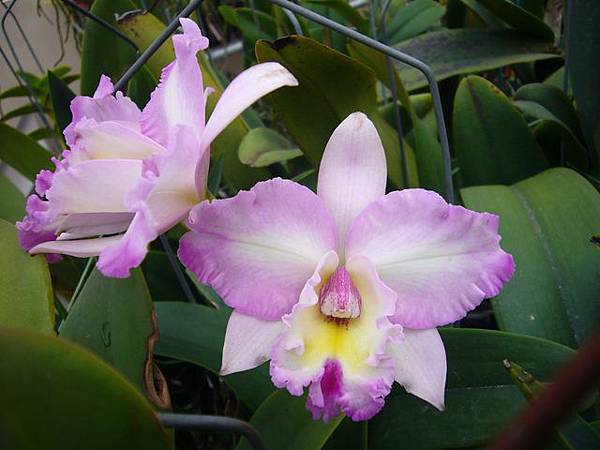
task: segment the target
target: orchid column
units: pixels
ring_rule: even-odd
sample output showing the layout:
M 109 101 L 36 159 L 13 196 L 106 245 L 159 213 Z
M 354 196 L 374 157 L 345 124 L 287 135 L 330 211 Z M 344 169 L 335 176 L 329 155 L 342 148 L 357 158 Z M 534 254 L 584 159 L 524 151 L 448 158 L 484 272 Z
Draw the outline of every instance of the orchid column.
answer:
M 145 256 L 149 242 L 185 218 L 192 207 L 205 198 L 210 144 L 225 127 L 256 100 L 279 87 L 297 85 L 295 78 L 279 63 L 258 64 L 243 72 L 228 85 L 207 122 L 205 118 L 206 98 L 211 88 L 204 90 L 201 71 L 196 58 L 197 51 L 207 49 L 208 41 L 201 33 L 196 23 L 189 19 L 180 19 L 184 34 L 172 36 L 176 60 L 163 69 L 160 82 L 143 111 L 119 91 L 113 96 L 113 85 L 108 77 L 103 76 L 93 97 L 76 96 L 71 105 L 73 120 L 64 132 L 68 147 L 60 160 L 55 159 L 55 172 L 43 171 L 37 177 L 35 187 L 36 193 L 27 199 L 27 216 L 17 224 L 22 246 L 31 253 L 48 253 L 53 259 L 58 254 L 86 257 L 99 255 L 98 267 L 106 276 L 127 277 L 131 268 L 138 266 Z
M 221 372 L 226 374 L 249 369 L 269 360 L 272 382 L 298 396 L 309 385 L 307 406 L 316 418 L 329 419 L 343 412 L 354 420 L 367 420 L 381 409 L 394 381 L 438 408 L 443 410 L 446 369 L 445 348 L 435 327 L 455 322 L 486 298 L 497 295 L 513 274 L 513 258 L 499 247 L 498 217 L 447 204 L 437 193 L 420 189 L 408 189 L 385 194 L 387 169 L 384 151 L 375 127 L 363 113 L 353 113 L 333 133 L 324 152 L 319 173 L 317 194 L 292 181 L 275 179 L 257 184 L 254 188 L 229 199 L 201 203 L 190 212 L 189 224 L 192 230 L 183 237 L 179 251 L 180 260 L 204 282 L 211 285 L 234 310 L 227 326 Z

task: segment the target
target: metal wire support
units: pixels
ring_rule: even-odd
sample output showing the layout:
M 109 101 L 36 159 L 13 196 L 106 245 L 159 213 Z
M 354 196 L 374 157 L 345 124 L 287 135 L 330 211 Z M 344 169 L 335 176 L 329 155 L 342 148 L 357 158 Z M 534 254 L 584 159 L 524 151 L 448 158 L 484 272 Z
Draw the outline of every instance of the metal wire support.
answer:
M 309 20 L 329 28 L 358 42 L 374 49 L 386 55 L 399 62 L 404 63 L 413 67 L 420 71 L 427 79 L 431 93 L 434 110 L 438 127 L 438 132 L 441 146 L 444 168 L 445 190 L 445 198 L 450 203 L 454 201 L 454 190 L 452 179 L 451 159 L 447 132 L 444 119 L 443 112 L 439 90 L 435 76 L 431 68 L 426 64 L 420 60 L 382 43 L 361 33 L 305 8 L 295 4 L 287 0 L 266 0 L 281 7 L 290 10 L 296 14 L 304 17 Z
M 248 423 L 234 418 L 218 416 L 180 414 L 166 413 L 159 413 L 159 418 L 163 426 L 171 428 L 180 429 L 206 430 L 239 434 L 245 437 L 255 450 L 267 450 L 258 432 Z
M 290 21 L 293 27 L 296 34 L 302 36 L 303 34 L 302 28 L 300 24 L 300 23 L 296 17 L 293 12 L 287 9 L 283 9 L 283 11 L 286 15 Z

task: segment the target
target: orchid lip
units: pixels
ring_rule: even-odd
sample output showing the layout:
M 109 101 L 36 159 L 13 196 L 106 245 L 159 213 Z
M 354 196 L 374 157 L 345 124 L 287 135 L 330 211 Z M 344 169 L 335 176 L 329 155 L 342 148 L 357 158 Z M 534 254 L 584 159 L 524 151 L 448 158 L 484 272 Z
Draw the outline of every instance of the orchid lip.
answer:
M 359 292 L 354 284 L 348 271 L 344 266 L 340 266 L 335 271 L 321 288 L 319 296 L 319 305 L 321 313 L 327 317 L 339 322 L 347 323 L 349 320 L 358 318 L 361 312 L 362 300 Z

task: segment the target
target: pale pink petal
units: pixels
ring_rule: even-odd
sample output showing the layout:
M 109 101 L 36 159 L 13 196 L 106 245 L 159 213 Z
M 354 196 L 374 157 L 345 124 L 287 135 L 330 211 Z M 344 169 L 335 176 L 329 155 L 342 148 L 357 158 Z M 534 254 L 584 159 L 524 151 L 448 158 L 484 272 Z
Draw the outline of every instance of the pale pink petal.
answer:
M 78 257 L 86 257 L 97 256 L 104 249 L 109 246 L 113 245 L 121 239 L 122 235 L 99 238 L 61 241 L 51 241 L 40 244 L 34 247 L 29 251 L 31 254 L 46 253 L 51 253 L 68 255 Z
M 357 112 L 350 115 L 335 129 L 328 142 L 321 161 L 318 178 L 317 193 L 324 201 L 327 207 L 336 220 L 342 244 L 349 225 L 364 208 L 372 202 L 385 195 L 387 172 L 385 154 L 381 140 L 375 127 L 365 114 Z
M 128 212 L 125 203 L 125 194 L 134 187 L 141 175 L 142 161 L 136 160 L 119 160 L 95 160 L 85 161 L 55 173 L 52 185 L 46 194 L 49 204 L 49 213 L 55 217 L 77 213 L 89 213 Z
M 349 227 L 346 243 L 346 256 L 363 255 L 374 263 L 382 280 L 398 294 L 396 312 L 392 320 L 407 327 L 420 329 L 431 328 L 451 323 L 463 317 L 485 298 L 496 296 L 514 272 L 513 258 L 499 247 L 498 216 L 486 213 L 477 213 L 458 206 L 448 204 L 436 193 L 420 189 L 410 189 L 391 193 L 368 206 Z
M 282 321 L 266 321 L 242 314 L 234 310 L 229 319 L 225 336 L 220 374 L 225 375 L 254 368 L 268 360 L 272 349 L 279 335 L 285 327 Z
M 199 135 L 204 126 L 205 118 L 204 113 L 205 103 L 202 74 L 196 56 L 197 51 L 207 48 L 208 44 L 208 39 L 202 35 L 198 25 L 190 19 L 180 18 L 184 33 L 173 37 L 176 59 L 163 69 L 159 85 L 151 95 L 151 99 L 144 109 L 141 122 L 142 132 L 146 135 L 162 145 L 167 145 L 176 125 L 186 125 L 192 128 Z
M 26 209 L 27 215 L 20 221 L 16 223 L 16 226 L 21 246 L 27 251 L 39 244 L 56 239 L 53 224 L 53 219 L 48 211 L 49 207 L 48 202 L 33 194 L 28 197 L 26 203 Z
M 287 388 L 292 395 L 301 395 L 304 387 L 310 385 L 307 406 L 315 419 L 322 418 L 326 421 L 343 412 L 353 420 L 366 420 L 376 414 L 383 406 L 385 397 L 390 391 L 394 378 L 394 363 L 388 352 L 389 345 L 398 344 L 402 339 L 402 328 L 387 319 L 394 313 L 396 294 L 380 281 L 372 264 L 364 258 L 356 257 L 346 263 L 346 267 L 362 299 L 361 315 L 344 323 L 333 321 L 322 314 L 318 303 L 321 286 L 333 273 L 337 266 L 337 257 L 330 256 L 332 252 L 321 261 L 317 270 L 306 284 L 298 304 L 294 306 L 292 313 L 282 318 L 288 328 L 281 336 L 271 355 L 271 376 L 275 386 Z
M 57 226 L 56 233 L 60 233 L 56 240 L 67 240 L 83 238 L 102 235 L 109 235 L 124 232 L 128 227 L 133 217 L 133 213 L 91 213 L 75 214 L 67 216 Z
M 195 168 L 198 155 L 198 142 L 194 132 L 189 127 L 177 126 L 171 135 L 167 150 L 156 154 L 143 162 L 142 174 L 137 184 L 124 198 L 129 212 L 135 214 L 133 219 L 122 240 L 115 245 L 102 251 L 97 266 L 104 275 L 121 278 L 129 276 L 130 269 L 139 266 L 147 253 L 149 243 L 186 217 L 191 208 L 200 201 L 195 188 Z
M 114 87 L 108 76 L 102 75 L 97 89 L 93 97 L 82 96 L 78 96 L 73 99 L 71 103 L 72 121 L 67 127 L 64 132 L 66 142 L 70 147 L 75 141 L 76 137 L 75 128 L 82 119 L 93 119 L 97 122 L 110 121 L 116 121 L 130 124 L 137 127 L 137 124 L 141 116 L 141 112 L 134 102 L 118 91 L 114 97 L 112 94 Z
M 277 62 L 268 62 L 255 65 L 247 69 L 234 78 L 226 88 L 219 99 L 210 117 L 202 134 L 201 143 L 202 149 L 208 148 L 217 135 L 223 130 L 239 115 L 253 103 L 265 95 L 283 86 L 297 86 L 298 82 L 290 72 Z
M 93 119 L 83 119 L 74 127 L 74 140 L 71 145 L 71 149 L 81 150 L 71 157 L 70 161 L 77 162 L 87 159 L 114 159 L 118 158 L 129 159 L 144 159 L 155 153 L 159 153 L 165 151 L 162 146 L 135 130 L 118 122 L 107 121 L 99 123 Z
M 437 329 L 416 330 L 404 328 L 404 340 L 397 344 L 390 345 L 388 351 L 393 356 L 395 363 L 395 380 L 404 387 L 406 391 L 428 402 L 440 410 L 444 410 L 444 395 L 447 369 L 445 349 Z
M 287 180 L 274 179 L 256 184 L 250 191 L 242 191 L 233 198 L 201 203 L 190 212 L 189 223 L 191 231 L 182 238 L 179 250 L 179 256 L 183 263 L 198 276 L 199 280 L 212 286 L 230 307 L 235 308 L 241 313 L 265 320 L 276 320 L 288 312 L 297 301 L 306 281 L 311 275 L 323 254 L 337 247 L 335 224 L 319 197 L 305 187 Z

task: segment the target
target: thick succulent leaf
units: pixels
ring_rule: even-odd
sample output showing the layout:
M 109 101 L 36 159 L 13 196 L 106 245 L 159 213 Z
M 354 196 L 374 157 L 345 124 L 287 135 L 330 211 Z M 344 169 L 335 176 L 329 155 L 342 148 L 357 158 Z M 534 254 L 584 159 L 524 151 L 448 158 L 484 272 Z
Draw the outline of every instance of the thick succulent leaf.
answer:
M 396 48 L 423 61 L 431 67 L 438 81 L 460 74 L 476 73 L 515 63 L 532 61 L 558 57 L 558 51 L 553 45 L 541 39 L 524 35 L 517 31 L 511 30 L 469 29 L 443 29 L 410 39 L 399 44 Z M 399 65 L 398 70 L 399 75 L 406 87 L 410 91 L 427 86 L 427 82 L 424 76 L 418 70 L 406 65 Z
M 0 327 L 8 327 L 21 328 L 48 334 L 54 334 L 54 300 L 50 276 L 45 258 L 41 255 L 33 256 L 28 255 L 20 246 L 15 226 L 3 220 L 0 220 L 0 241 L 2 245 L 2 251 L 0 255 L 0 309 Z
M 473 8 L 474 3 L 481 5 L 496 16 L 501 21 L 524 34 L 528 34 L 542 39 L 548 42 L 554 42 L 554 34 L 551 28 L 541 19 L 524 8 L 508 0 L 462 0 L 468 7 Z
M 240 189 L 249 188 L 257 182 L 268 178 L 270 174 L 266 169 L 256 168 L 251 168 L 242 164 L 237 155 L 237 150 L 242 139 L 251 128 L 241 117 L 233 121 L 211 144 L 211 153 L 215 156 L 224 154 L 224 177 L 234 186 Z M 148 47 L 160 33 L 164 31 L 165 25 L 149 12 L 145 14 L 132 14 L 119 22 L 119 28 L 135 42 L 142 51 Z M 205 87 L 211 87 L 216 90 L 207 98 L 207 117 L 210 115 L 222 93 L 224 88 L 217 75 L 204 54 L 199 54 L 198 58 L 202 72 Z M 147 67 L 158 80 L 162 68 L 174 60 L 174 52 L 172 44 L 168 39 L 148 61 Z
M 92 95 L 102 74 L 110 76 L 114 82 L 120 77 L 133 62 L 135 58 L 135 48 L 116 34 L 91 20 L 87 20 L 84 33 L 81 61 L 81 95 Z M 95 0 L 91 8 L 90 12 L 112 25 L 116 26 L 115 16 L 137 9 L 135 5 L 131 0 Z
M 294 397 L 284 390 L 279 390 L 267 398 L 259 407 L 251 418 L 250 422 L 260 434 L 267 448 L 286 450 L 320 450 L 342 420 L 343 416 L 335 417 L 327 423 L 313 420 L 310 412 L 306 410 L 304 397 Z M 248 450 L 253 449 L 246 440 L 241 440 L 235 450 Z
M 523 117 L 506 96 L 490 82 L 478 76 L 468 76 L 461 81 L 455 96 L 453 118 L 454 146 L 460 167 L 460 172 L 464 186 L 501 183 L 510 184 L 536 174 L 549 166 L 541 148 L 536 142 Z
M 160 332 L 160 339 L 155 348 L 155 354 L 196 364 L 218 374 L 221 364 L 221 358 L 227 321 L 231 310 L 223 308 L 219 310 L 201 305 L 179 302 L 157 302 L 155 306 L 157 314 Z M 228 385 L 245 405 L 252 410 L 256 409 L 274 390 L 268 374 L 268 365 L 263 365 L 249 371 L 229 375 L 223 378 Z
M 156 391 L 154 380 L 154 370 L 152 364 L 152 354 L 155 342 L 158 338 L 158 332 L 155 322 L 152 301 L 141 270 L 135 269 L 130 277 L 125 279 L 106 278 L 97 269 L 92 272 L 70 310 L 67 318 L 61 325 L 59 332 L 61 337 L 77 343 L 93 351 L 122 374 L 145 395 L 160 407 L 168 406 L 168 395 L 163 397 L 165 393 Z
M 465 204 L 468 208 L 480 211 L 488 211 L 499 215 L 503 249 L 515 256 L 516 270 L 514 277 L 504 288 L 501 294 L 493 300 L 494 311 L 499 325 L 502 329 L 546 338 L 574 347 L 590 336 L 594 328 L 600 320 L 600 304 L 597 300 L 600 289 L 600 253 L 589 239 L 600 230 L 600 195 L 585 179 L 572 170 L 561 168 L 555 168 L 511 186 L 480 186 L 463 189 L 461 193 Z
M 596 149 L 596 162 L 595 167 L 597 172 L 600 165 L 600 91 L 597 86 L 600 78 L 600 64 L 590 63 L 597 60 L 600 49 L 600 33 L 598 33 L 597 25 L 600 20 L 600 2 L 593 0 L 579 0 L 570 5 L 572 12 L 569 17 L 568 35 L 565 40 L 569 57 L 568 72 L 579 114 L 585 138 L 589 148 Z
M 88 450 L 97 450 L 135 448 L 150 450 L 171 450 L 167 432 L 161 427 L 150 405 L 139 392 L 111 367 L 93 354 L 81 347 L 66 340 L 25 331 L 0 328 L 0 346 L 2 353 L 0 360 L 0 395 L 3 400 L 0 406 L 0 433 L 3 448 L 25 450 L 78 450 L 84 447 Z
M 26 177 L 33 181 L 40 170 L 53 168 L 50 160 L 51 154 L 33 139 L 8 125 L 0 122 L 0 160 L 9 165 Z
M 50 98 L 52 103 L 54 116 L 58 130 L 62 133 L 72 120 L 72 116 L 70 108 L 70 104 L 75 95 L 65 82 L 49 70 L 47 73 Z
M 238 153 L 241 163 L 256 167 L 264 167 L 275 163 L 282 162 L 298 157 L 302 155 L 302 151 L 291 144 L 286 138 L 275 131 L 270 129 L 261 127 L 253 129 L 246 135 L 240 144 Z
M 0 219 L 13 223 L 21 219 L 25 216 L 25 197 L 21 191 L 14 185 L 14 183 L 5 176 L 0 173 Z
M 416 0 L 402 5 L 389 20 L 387 26 L 388 41 L 393 44 L 403 41 L 421 34 L 436 25 L 440 25 L 440 20 L 443 16 L 445 12 L 445 8 L 438 2 L 431 0 Z
M 375 87 L 376 83 L 375 75 L 369 68 L 339 52 L 310 39 L 300 36 L 290 36 L 271 43 L 264 41 L 257 42 L 256 47 L 257 58 L 260 62 L 275 61 L 286 67 L 299 81 L 299 86 L 292 88 L 282 88 L 268 96 L 291 134 L 307 158 L 317 168 L 325 146 L 333 130 L 350 114 L 357 111 L 365 113 L 372 121 L 380 134 L 386 153 L 389 179 L 398 187 L 403 186 L 401 171 L 399 143 L 397 133 L 387 124 L 378 111 Z M 416 178 L 413 150 L 405 146 L 408 161 L 409 185 L 413 185 Z

